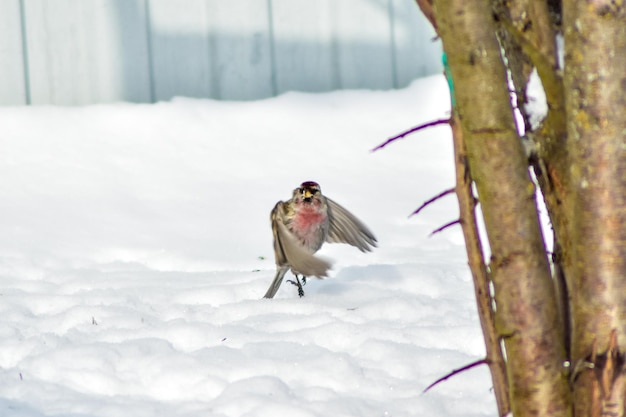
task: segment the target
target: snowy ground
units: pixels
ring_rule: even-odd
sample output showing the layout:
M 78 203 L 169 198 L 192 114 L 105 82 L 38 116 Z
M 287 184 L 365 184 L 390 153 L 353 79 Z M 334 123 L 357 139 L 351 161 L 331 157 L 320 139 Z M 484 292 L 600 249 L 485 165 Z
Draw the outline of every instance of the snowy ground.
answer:
M 114 104 L 76 108 L 42 107 L 0 108 L 0 415 L 13 417 L 274 416 L 491 416 L 496 414 L 487 368 L 477 368 L 448 380 L 424 395 L 421 390 L 445 373 L 480 358 L 484 353 L 460 229 L 454 228 L 428 238 L 431 231 L 457 217 L 456 202 L 451 195 L 413 218 L 407 215 L 427 199 L 454 184 L 450 131 L 445 125 L 416 134 L 374 153 L 369 150 L 403 129 L 446 116 L 448 102 L 445 79 L 438 76 L 416 81 L 404 91 L 346 91 L 321 94 L 290 93 L 270 100 L 240 103 L 185 99 L 151 105 Z M 319 181 L 323 192 L 359 216 L 378 236 L 379 248 L 368 255 L 343 245 L 326 245 L 320 253 L 335 261 L 332 276 L 325 280 L 310 279 L 300 300 L 293 285 L 284 284 L 274 300 L 261 299 L 275 273 L 268 213 L 278 199 L 289 199 L 292 189 L 305 180 Z

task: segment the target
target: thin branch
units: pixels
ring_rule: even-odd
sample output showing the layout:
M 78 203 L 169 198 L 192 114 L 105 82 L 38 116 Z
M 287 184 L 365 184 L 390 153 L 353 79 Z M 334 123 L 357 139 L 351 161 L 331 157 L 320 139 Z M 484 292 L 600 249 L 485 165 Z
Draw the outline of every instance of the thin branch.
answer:
M 451 123 L 455 156 L 455 165 L 457 188 L 457 196 L 462 229 L 464 236 L 470 269 L 472 274 L 480 322 L 486 349 L 486 355 L 492 379 L 499 415 L 504 416 L 510 412 L 509 389 L 500 336 L 496 330 L 495 320 L 490 289 L 490 278 L 485 263 L 482 244 L 477 226 L 476 211 L 477 201 L 473 194 L 472 181 L 467 155 L 464 136 L 457 116 L 454 116 Z
M 457 224 L 461 224 L 461 220 L 459 219 L 457 219 L 442 226 L 437 229 L 436 229 L 428 236 L 432 236 L 452 226 Z
M 451 119 L 441 119 L 433 121 L 417 126 L 406 131 L 400 134 L 395 136 L 388 139 L 383 143 L 372 149 L 371 152 L 373 152 L 383 148 L 389 144 L 394 141 L 402 138 L 406 136 L 411 133 L 422 130 L 429 127 L 445 124 L 449 124 Z
M 435 30 L 436 31 L 437 30 L 437 26 L 435 17 L 433 9 L 433 4 L 432 0 L 416 0 L 417 3 L 422 12 L 426 17 L 429 21 Z
M 422 393 L 425 393 L 435 386 L 451 377 L 480 365 L 487 364 L 488 362 L 486 358 L 478 360 L 460 368 L 454 370 L 449 373 L 438 379 L 423 390 Z
M 408 216 L 410 217 L 419 213 L 419 212 L 430 204 L 443 197 L 447 195 L 451 194 L 455 192 L 455 188 L 453 187 L 442 192 L 430 199 L 426 201 L 417 209 Z

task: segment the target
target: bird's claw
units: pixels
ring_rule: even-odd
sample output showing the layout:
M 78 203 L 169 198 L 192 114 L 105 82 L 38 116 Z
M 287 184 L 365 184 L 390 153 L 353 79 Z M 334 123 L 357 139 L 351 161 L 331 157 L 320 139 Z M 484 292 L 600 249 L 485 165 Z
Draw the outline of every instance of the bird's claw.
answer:
M 288 280 L 286 281 L 298 287 L 298 294 L 300 298 L 304 296 L 303 284 L 304 285 L 306 285 L 306 277 L 302 277 L 302 283 L 299 278 L 296 275 L 296 280 Z

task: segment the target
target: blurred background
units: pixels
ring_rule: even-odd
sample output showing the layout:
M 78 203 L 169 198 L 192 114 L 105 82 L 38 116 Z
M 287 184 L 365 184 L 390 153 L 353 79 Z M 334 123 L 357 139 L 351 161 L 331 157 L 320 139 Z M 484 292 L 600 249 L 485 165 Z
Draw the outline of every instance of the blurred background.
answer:
M 440 47 L 433 30 L 412 0 L 0 0 L 0 105 L 79 105 L 122 101 L 150 103 L 180 96 L 226 100 L 256 100 L 295 90 L 315 92 L 343 89 L 388 89 L 406 87 L 413 79 L 441 72 Z

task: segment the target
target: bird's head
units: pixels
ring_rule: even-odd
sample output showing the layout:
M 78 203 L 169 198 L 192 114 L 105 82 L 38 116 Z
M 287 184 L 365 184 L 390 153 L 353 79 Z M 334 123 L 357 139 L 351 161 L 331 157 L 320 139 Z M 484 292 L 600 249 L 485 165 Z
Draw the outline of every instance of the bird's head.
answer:
M 314 200 L 318 200 L 321 195 L 321 191 L 320 186 L 315 182 L 311 181 L 307 181 L 302 183 L 299 187 L 294 190 L 294 200 L 298 201 L 302 201 L 306 203 L 310 203 L 314 201 Z

